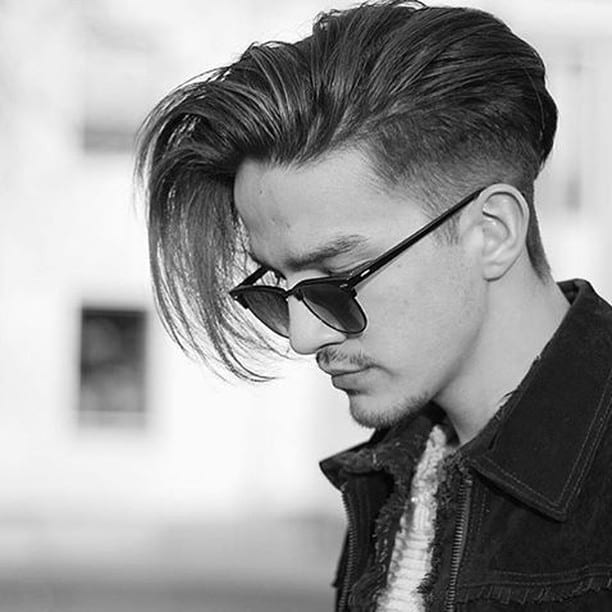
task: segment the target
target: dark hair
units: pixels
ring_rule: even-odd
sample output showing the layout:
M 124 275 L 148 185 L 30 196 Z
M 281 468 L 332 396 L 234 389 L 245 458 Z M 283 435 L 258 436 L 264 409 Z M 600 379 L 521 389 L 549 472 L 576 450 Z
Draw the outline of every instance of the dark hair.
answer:
M 304 164 L 334 150 L 358 148 L 367 154 L 376 172 L 389 186 L 401 185 L 417 194 L 432 214 L 476 188 L 495 182 L 508 182 L 524 193 L 531 210 L 527 247 L 532 265 L 542 279 L 549 274 L 533 205 L 533 183 L 551 149 L 556 126 L 556 107 L 545 86 L 545 66 L 536 51 L 491 14 L 468 8 L 427 7 L 415 2 L 385 1 L 319 15 L 310 36 L 296 43 L 272 42 L 250 46 L 236 62 L 177 88 L 158 104 L 146 120 L 140 133 L 137 171 L 146 189 L 151 267 L 157 302 L 167 329 L 183 348 L 244 378 L 265 379 L 251 363 L 260 348 L 277 351 L 281 349 L 229 303 L 227 292 L 246 272 L 245 237 L 233 203 L 233 181 L 238 168 L 246 157 L 288 165 Z

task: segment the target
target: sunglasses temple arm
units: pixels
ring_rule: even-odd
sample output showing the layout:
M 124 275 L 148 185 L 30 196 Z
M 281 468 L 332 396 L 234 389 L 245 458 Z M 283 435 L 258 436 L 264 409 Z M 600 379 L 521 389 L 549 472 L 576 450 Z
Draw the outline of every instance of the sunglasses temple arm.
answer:
M 267 268 L 262 266 L 256 270 L 250 275 L 241 282 L 237 287 L 249 286 L 253 284 L 258 281 L 262 277 L 263 277 L 268 270 Z
M 416 232 L 397 245 L 378 259 L 371 263 L 366 265 L 363 269 L 356 272 L 347 280 L 347 285 L 351 287 L 357 284 L 376 271 L 385 265 L 395 257 L 429 233 L 433 231 L 453 215 L 473 201 L 484 190 L 482 188 L 472 193 L 462 200 L 428 223 Z

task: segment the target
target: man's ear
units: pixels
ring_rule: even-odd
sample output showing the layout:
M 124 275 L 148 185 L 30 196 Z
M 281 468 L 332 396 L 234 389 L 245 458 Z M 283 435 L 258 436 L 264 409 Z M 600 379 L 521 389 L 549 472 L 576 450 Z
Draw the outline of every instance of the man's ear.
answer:
M 495 184 L 484 190 L 478 199 L 481 204 L 481 214 L 480 221 L 483 240 L 482 245 L 481 259 L 483 275 L 486 280 L 495 280 L 503 276 L 514 264 L 524 250 L 530 214 L 529 207 L 523 195 L 515 187 L 505 184 Z

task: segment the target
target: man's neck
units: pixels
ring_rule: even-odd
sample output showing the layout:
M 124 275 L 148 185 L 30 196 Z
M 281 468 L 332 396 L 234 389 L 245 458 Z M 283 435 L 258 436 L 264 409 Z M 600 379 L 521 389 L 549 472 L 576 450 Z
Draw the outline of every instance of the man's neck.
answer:
M 460 444 L 464 444 L 477 435 L 519 384 L 556 331 L 569 308 L 569 304 L 558 286 L 551 280 L 543 282 L 535 278 L 526 283 L 524 277 L 521 283 L 506 282 L 497 286 L 492 286 L 490 291 L 488 315 L 471 354 L 467 356 L 455 381 L 437 401 L 447 414 L 457 433 Z M 522 290 L 516 291 L 518 285 Z

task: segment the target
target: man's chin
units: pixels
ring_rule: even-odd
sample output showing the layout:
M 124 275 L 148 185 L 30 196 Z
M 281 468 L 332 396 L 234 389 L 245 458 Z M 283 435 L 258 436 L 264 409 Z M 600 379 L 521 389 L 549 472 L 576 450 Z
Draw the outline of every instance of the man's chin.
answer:
M 409 415 L 418 411 L 430 401 L 429 395 L 425 394 L 421 396 L 398 399 L 399 398 L 379 398 L 359 393 L 347 392 L 350 413 L 355 422 L 366 428 L 381 429 L 392 427 Z

